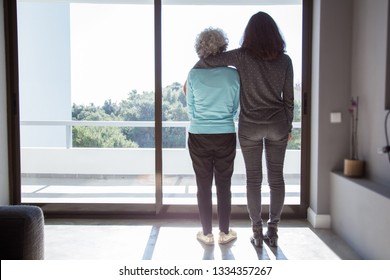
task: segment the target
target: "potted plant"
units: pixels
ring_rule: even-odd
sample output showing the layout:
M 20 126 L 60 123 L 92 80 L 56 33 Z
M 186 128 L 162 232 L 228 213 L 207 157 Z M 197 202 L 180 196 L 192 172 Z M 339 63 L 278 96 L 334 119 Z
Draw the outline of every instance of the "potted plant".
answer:
M 354 98 L 352 96 L 349 111 L 351 120 L 350 153 L 350 157 L 344 160 L 344 175 L 352 177 L 360 177 L 364 175 L 364 161 L 359 159 L 358 150 L 358 139 L 357 135 L 358 123 L 359 99 L 358 97 Z

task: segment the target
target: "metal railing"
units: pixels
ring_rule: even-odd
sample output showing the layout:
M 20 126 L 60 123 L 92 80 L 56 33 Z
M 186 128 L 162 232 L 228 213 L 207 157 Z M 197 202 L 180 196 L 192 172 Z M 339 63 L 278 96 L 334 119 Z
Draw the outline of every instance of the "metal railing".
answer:
M 105 127 L 155 127 L 155 121 L 86 121 L 64 120 L 27 120 L 29 121 L 24 120 L 20 122 L 20 126 L 56 126 L 54 127 L 63 126 L 66 128 L 66 148 L 68 149 L 72 148 L 72 129 L 74 126 Z M 180 127 L 185 128 L 185 137 L 188 138 L 188 130 L 190 122 L 188 121 L 162 121 L 162 127 Z M 301 128 L 301 122 L 293 122 L 293 128 Z M 236 129 L 238 123 L 236 121 Z

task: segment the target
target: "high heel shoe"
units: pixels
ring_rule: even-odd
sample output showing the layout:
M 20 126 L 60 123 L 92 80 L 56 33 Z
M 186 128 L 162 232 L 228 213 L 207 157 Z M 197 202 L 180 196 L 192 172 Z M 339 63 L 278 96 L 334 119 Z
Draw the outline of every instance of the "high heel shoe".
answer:
M 257 247 L 262 247 L 263 245 L 263 238 L 262 227 L 260 226 L 253 226 L 253 234 L 250 239 L 252 244 Z
M 277 247 L 278 245 L 278 233 L 277 235 L 278 230 L 277 227 L 268 227 L 268 229 L 264 237 L 265 241 L 272 247 Z

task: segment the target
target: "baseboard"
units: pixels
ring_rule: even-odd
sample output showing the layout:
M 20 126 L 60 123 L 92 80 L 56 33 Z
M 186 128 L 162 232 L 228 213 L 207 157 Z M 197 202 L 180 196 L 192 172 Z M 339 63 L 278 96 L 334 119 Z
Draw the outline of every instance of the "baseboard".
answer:
M 314 228 L 331 228 L 331 216 L 329 215 L 319 215 L 317 214 L 309 207 L 307 211 L 307 219 Z

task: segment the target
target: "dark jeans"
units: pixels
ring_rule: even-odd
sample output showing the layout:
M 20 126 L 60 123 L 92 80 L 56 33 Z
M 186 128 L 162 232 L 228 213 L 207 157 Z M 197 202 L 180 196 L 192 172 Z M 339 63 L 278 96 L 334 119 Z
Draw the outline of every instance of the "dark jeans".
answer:
M 262 156 L 264 148 L 268 179 L 270 190 L 270 201 L 268 226 L 276 226 L 279 222 L 284 204 L 285 192 L 285 186 L 283 174 L 284 161 L 288 138 L 288 133 L 289 125 L 284 122 L 269 124 L 254 124 L 241 122 L 239 125 L 239 140 L 242 151 L 246 169 L 247 185 L 247 206 L 249 215 L 253 226 L 262 226 L 261 209 L 262 204 L 261 199 L 262 169 Z
M 199 214 L 204 234 L 206 235 L 212 232 L 212 187 L 213 179 L 214 175 L 217 194 L 217 206 L 219 225 L 219 230 L 228 233 L 229 229 L 230 216 L 231 212 L 231 177 L 233 173 L 234 165 L 234 161 L 236 153 L 236 133 L 224 134 L 191 134 L 190 132 L 188 142 L 189 150 L 196 178 L 197 186 L 197 195 Z

